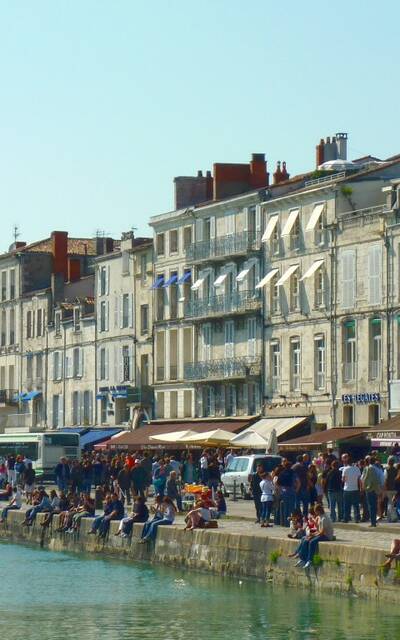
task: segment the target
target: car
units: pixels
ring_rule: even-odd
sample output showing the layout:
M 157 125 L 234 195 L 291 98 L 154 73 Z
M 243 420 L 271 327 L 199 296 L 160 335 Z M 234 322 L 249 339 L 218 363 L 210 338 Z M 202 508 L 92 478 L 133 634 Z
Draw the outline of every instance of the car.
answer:
M 224 486 L 226 494 L 233 494 L 235 490 L 236 496 L 240 496 L 246 499 L 250 499 L 251 495 L 249 479 L 249 475 L 254 473 L 258 464 L 262 464 L 265 471 L 270 472 L 281 463 L 282 459 L 280 455 L 270 455 L 252 454 L 254 455 L 237 456 L 230 461 L 229 465 L 221 475 L 221 480 Z

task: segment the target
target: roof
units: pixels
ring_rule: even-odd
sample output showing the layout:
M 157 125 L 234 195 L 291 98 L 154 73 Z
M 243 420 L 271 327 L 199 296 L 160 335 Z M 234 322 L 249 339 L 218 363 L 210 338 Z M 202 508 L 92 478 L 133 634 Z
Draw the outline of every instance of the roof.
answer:
M 203 421 L 193 422 L 188 421 L 160 423 L 152 423 L 140 427 L 133 431 L 127 432 L 122 435 L 113 443 L 106 443 L 114 448 L 140 448 L 144 447 L 161 448 L 171 448 L 176 449 L 185 445 L 179 445 L 175 444 L 171 445 L 161 444 L 157 444 L 154 440 L 150 440 L 150 436 L 177 431 L 184 431 L 189 429 L 198 433 L 202 433 L 216 429 L 221 429 L 233 433 L 237 433 L 249 425 L 249 420 L 240 420 Z
M 370 431 L 379 432 L 385 432 L 383 431 L 391 432 L 400 431 L 400 414 L 396 416 L 388 419 L 374 426 L 369 428 Z
M 80 441 L 81 447 L 91 446 L 97 443 L 103 442 L 109 439 L 121 431 L 121 428 L 114 428 L 110 429 L 92 429 L 87 432 L 81 436 Z
M 282 448 L 294 450 L 300 450 L 306 448 L 313 448 L 313 446 L 318 446 L 332 442 L 351 439 L 364 434 L 369 430 L 366 428 L 359 428 L 344 427 L 342 428 L 333 428 L 318 432 L 313 433 L 308 435 L 279 443 L 279 447 Z

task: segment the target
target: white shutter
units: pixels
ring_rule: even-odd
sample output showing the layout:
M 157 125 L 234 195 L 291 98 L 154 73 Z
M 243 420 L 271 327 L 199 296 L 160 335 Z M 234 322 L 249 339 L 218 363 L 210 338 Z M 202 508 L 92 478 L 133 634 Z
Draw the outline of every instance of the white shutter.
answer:
M 203 387 L 200 387 L 195 390 L 195 411 L 196 417 L 203 417 Z
M 93 425 L 93 392 L 91 391 L 88 392 L 89 402 L 89 424 Z
M 121 328 L 122 329 L 124 325 L 123 310 L 123 301 L 124 297 L 122 293 L 119 297 L 119 328 Z
M 128 304 L 129 308 L 128 321 L 129 327 L 133 328 L 134 325 L 133 320 L 133 293 L 129 294 L 129 302 Z
M 107 332 L 109 329 L 109 301 L 107 300 L 105 307 L 105 326 Z
M 65 360 L 65 364 L 66 378 L 71 378 L 72 376 L 72 359 L 71 350 L 66 351 Z
M 132 381 L 135 379 L 134 366 L 134 349 L 133 344 L 130 344 L 129 349 L 129 380 Z
M 256 231 L 261 231 L 261 224 L 262 220 L 261 211 L 261 207 L 260 205 L 256 205 L 256 211 L 255 215 L 256 219 Z
M 244 220 L 244 224 L 243 228 L 244 232 L 247 232 L 249 229 L 249 210 L 251 210 L 247 207 L 246 206 L 243 210 Z M 230 232 L 233 233 L 234 233 L 234 231 Z
M 243 384 L 242 389 L 242 398 L 244 415 L 248 415 L 249 414 L 248 407 L 248 384 Z
M 97 296 L 98 298 L 101 294 L 101 267 L 98 267 L 97 274 Z
M 120 347 L 118 354 L 119 358 L 118 367 L 118 383 L 120 383 L 122 382 L 124 377 L 123 372 L 124 365 L 123 358 L 123 347 Z
M 369 289 L 369 304 L 381 304 L 382 294 L 382 252 L 381 245 L 376 245 L 369 247 L 368 256 L 368 267 Z
M 53 351 L 52 357 L 49 358 L 49 380 L 54 380 L 55 378 L 54 356 L 54 352 Z
M 216 236 L 216 223 L 215 216 L 211 216 L 213 217 L 210 217 L 210 239 L 214 239 Z
M 109 378 L 109 351 L 108 347 L 104 349 L 105 353 L 105 379 L 108 380 Z
M 253 357 L 256 355 L 256 345 L 257 329 L 256 318 L 248 318 L 247 323 L 247 331 L 248 337 L 247 346 L 248 356 Z
M 79 409 L 78 424 L 82 424 L 84 420 L 84 392 L 80 391 L 78 393 L 78 405 Z
M 49 396 L 49 399 L 45 408 L 47 409 L 47 427 L 52 429 L 53 425 L 53 396 Z
M 202 219 L 196 219 L 195 224 L 195 242 L 201 242 L 203 239 L 203 228 L 204 220 Z
M 109 264 L 106 268 L 106 294 L 109 295 L 110 289 L 110 268 Z
M 84 350 L 81 346 L 81 348 L 79 348 L 79 362 L 78 375 L 81 377 L 83 377 L 84 373 Z
M 117 329 L 119 328 L 119 306 L 120 306 L 119 302 L 119 298 L 118 296 L 114 296 L 114 328 Z
M 63 397 L 64 396 L 60 395 L 58 397 L 58 426 L 61 427 L 65 426 L 64 423 L 63 404 Z
M 235 214 L 230 214 L 226 216 L 225 215 L 226 227 L 226 235 L 234 235 L 235 231 Z M 245 211 L 245 223 L 247 226 L 247 208 Z
M 114 376 L 113 385 L 119 384 L 119 355 L 120 349 L 117 344 L 116 346 L 115 344 L 113 352 L 114 362 Z
M 102 350 L 103 349 L 98 349 L 97 352 L 97 378 L 98 380 L 102 380 L 101 372 Z
M 342 308 L 349 308 L 354 307 L 355 303 L 356 289 L 356 252 L 353 250 L 347 250 L 342 253 L 341 259 L 342 267 Z
M 214 387 L 210 387 L 210 413 L 213 417 L 215 414 L 216 407 L 215 396 L 215 389 Z

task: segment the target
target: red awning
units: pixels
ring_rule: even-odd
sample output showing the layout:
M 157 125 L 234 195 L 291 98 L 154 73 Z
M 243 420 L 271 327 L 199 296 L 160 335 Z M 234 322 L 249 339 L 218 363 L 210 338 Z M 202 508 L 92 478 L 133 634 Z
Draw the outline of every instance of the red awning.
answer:
M 279 449 L 286 450 L 293 450 L 312 449 L 330 443 L 335 443 L 339 441 L 348 440 L 358 437 L 364 437 L 368 431 L 368 429 L 364 428 L 342 427 L 344 428 L 333 428 L 313 433 L 305 436 L 279 443 Z

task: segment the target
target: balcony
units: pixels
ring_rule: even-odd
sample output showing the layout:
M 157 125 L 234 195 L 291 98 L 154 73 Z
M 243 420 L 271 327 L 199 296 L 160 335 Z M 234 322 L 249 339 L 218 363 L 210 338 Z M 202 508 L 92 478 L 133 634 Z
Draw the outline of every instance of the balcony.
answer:
M 16 390 L 6 390 L 2 389 L 4 390 L 0 390 L 0 405 L 13 406 L 17 406 L 18 404 L 18 391 Z
M 233 256 L 247 255 L 249 252 L 258 250 L 261 245 L 261 233 L 257 231 L 244 231 L 244 232 L 227 236 L 219 237 L 204 241 L 197 242 L 190 245 L 186 250 L 186 257 L 188 262 L 198 262 L 207 261 L 224 260 Z
M 185 318 L 200 318 L 216 316 L 220 317 L 223 314 L 241 313 L 252 312 L 261 309 L 262 301 L 258 290 L 256 291 L 239 291 L 227 296 L 223 295 L 213 296 L 206 299 L 202 299 L 192 300 L 187 303 L 185 307 Z
M 185 380 L 195 380 L 199 381 L 218 380 L 222 380 L 232 378 L 246 378 L 249 376 L 259 376 L 261 373 L 261 356 L 246 356 L 244 357 L 229 358 L 218 360 L 214 360 L 185 364 L 184 369 L 184 376 Z

